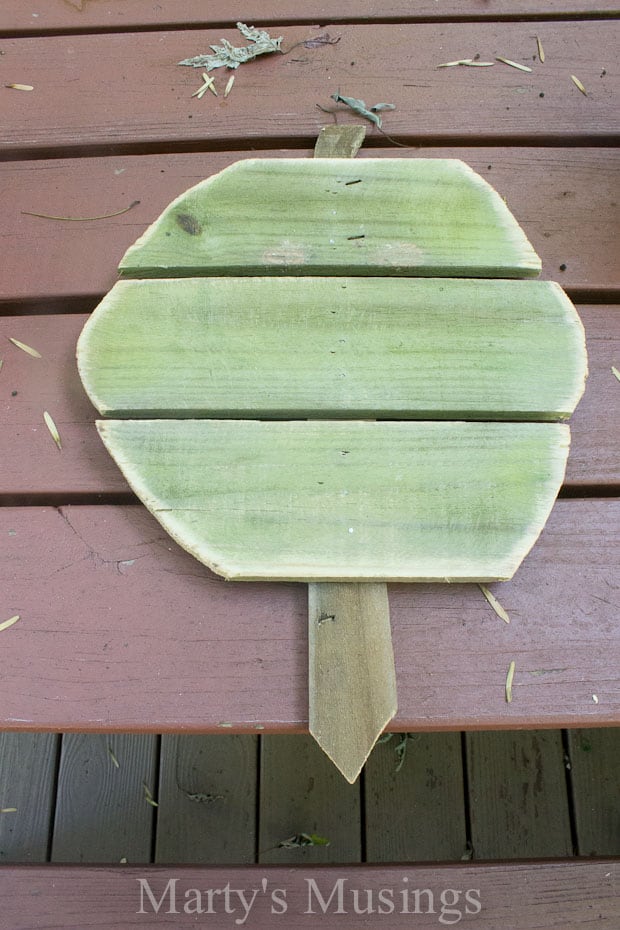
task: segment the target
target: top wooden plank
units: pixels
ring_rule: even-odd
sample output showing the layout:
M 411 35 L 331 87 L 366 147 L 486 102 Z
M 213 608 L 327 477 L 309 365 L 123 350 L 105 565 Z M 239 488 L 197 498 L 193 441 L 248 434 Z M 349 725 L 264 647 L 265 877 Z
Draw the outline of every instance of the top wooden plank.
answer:
M 3 134 L 0 151 L 11 158 L 31 153 L 86 154 L 178 147 L 251 146 L 258 141 L 314 140 L 323 126 L 335 117 L 317 110 L 317 104 L 331 108 L 334 90 L 373 103 L 388 101 L 397 108 L 384 115 L 384 131 L 402 141 L 457 140 L 565 143 L 602 142 L 616 137 L 620 124 L 617 102 L 620 73 L 606 70 L 620 23 L 586 22 L 539 23 L 536 28 L 545 48 L 546 63 L 540 64 L 532 28 L 528 23 L 493 23 L 347 27 L 337 45 L 297 50 L 291 55 L 270 54 L 238 68 L 234 87 L 227 99 L 222 95 L 229 74 L 214 72 L 219 96 L 191 97 L 201 85 L 200 71 L 176 64 L 181 60 L 207 51 L 222 35 L 238 44 L 238 30 L 156 32 L 7 39 L 3 44 L 3 73 L 6 81 L 33 85 L 30 94 L 3 88 Z M 489 62 L 500 54 L 534 69 L 529 74 L 497 62 L 491 67 L 436 68 L 439 64 L 478 54 Z M 307 27 L 278 28 L 284 50 L 307 37 Z M 359 118 L 341 106 L 336 117 L 342 122 L 359 122 Z M 571 81 L 574 73 L 588 90 L 585 97 Z M 370 133 L 371 143 L 386 141 L 377 129 Z
M 217 23 L 232 24 L 240 19 L 249 23 L 291 23 L 377 21 L 405 21 L 490 20 L 526 18 L 614 16 L 618 9 L 615 0 L 598 0 L 594 3 L 583 0 L 459 0 L 443 0 L 440 5 L 434 0 L 389 0 L 378 8 L 375 0 L 340 0 L 336 7 L 321 0 L 312 0 L 294 7 L 289 0 L 270 0 L 268 6 L 260 0 L 214 0 L 206 6 L 203 0 L 133 0 L 132 4 L 123 0 L 109 0 L 104 4 L 83 0 L 40 0 L 26 5 L 23 0 L 4 0 L 0 18 L 0 30 L 27 33 L 51 31 L 124 30 L 139 28 L 165 28 L 169 26 L 212 26 Z

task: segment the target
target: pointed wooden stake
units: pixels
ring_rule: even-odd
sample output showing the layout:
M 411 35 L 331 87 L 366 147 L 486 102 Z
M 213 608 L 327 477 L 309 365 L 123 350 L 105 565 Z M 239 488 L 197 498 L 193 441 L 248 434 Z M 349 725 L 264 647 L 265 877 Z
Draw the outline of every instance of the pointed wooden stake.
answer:
M 385 583 L 310 583 L 309 588 L 309 699 L 310 731 L 323 750 L 351 784 L 356 780 L 378 737 L 397 711 L 396 684 L 387 592 Z

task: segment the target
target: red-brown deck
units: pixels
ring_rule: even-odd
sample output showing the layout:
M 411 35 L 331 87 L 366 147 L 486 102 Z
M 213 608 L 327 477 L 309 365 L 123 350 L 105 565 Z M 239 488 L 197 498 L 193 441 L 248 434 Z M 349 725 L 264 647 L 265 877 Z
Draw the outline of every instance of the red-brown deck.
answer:
M 561 282 L 575 302 L 586 328 L 590 373 L 585 396 L 571 422 L 573 442 L 564 489 L 544 533 L 514 580 L 492 588 L 512 619 L 509 627 L 495 615 L 475 586 L 389 586 L 399 694 L 394 730 L 410 731 L 531 730 L 620 726 L 618 579 L 620 381 L 620 332 L 618 258 L 618 9 L 612 2 L 464 0 L 371 3 L 366 0 L 341 0 L 335 12 L 324 3 L 152 0 L 4 0 L 0 14 L 0 82 L 33 85 L 31 92 L 1 86 L 0 185 L 4 204 L 3 255 L 0 294 L 0 540 L 0 622 L 18 613 L 21 621 L 1 634 L 0 730 L 142 734 L 147 742 L 162 733 L 303 733 L 307 728 L 306 595 L 304 585 L 224 583 L 178 548 L 133 497 L 101 444 L 74 364 L 75 342 L 88 314 L 116 279 L 116 264 L 125 249 L 178 193 L 241 157 L 310 156 L 317 133 L 334 118 L 320 111 L 334 91 L 397 106 L 384 117 L 384 129 L 399 145 L 370 127 L 361 157 L 461 157 L 499 189 L 543 260 L 543 277 Z M 585 926 L 591 918 L 616 927 L 619 901 L 608 888 L 616 864 L 568 862 L 546 866 L 454 866 L 449 879 L 488 885 L 486 927 Z M 0 894 L 11 928 L 42 927 L 46 908 L 57 907 L 58 926 L 89 926 L 79 901 L 109 901 L 98 927 L 121 926 L 111 898 L 128 901 L 134 877 L 115 871 L 19 871 L 0 872 Z M 228 76 L 214 72 L 220 96 L 193 97 L 201 72 L 176 66 L 177 60 L 204 52 L 223 36 L 237 42 L 237 18 L 284 36 L 283 50 L 323 32 L 339 42 L 264 57 L 239 69 L 230 96 L 221 94 Z M 528 73 L 506 66 L 436 69 L 439 63 L 477 55 L 487 61 L 501 55 L 533 68 Z M 71 223 L 27 215 L 94 217 L 120 210 L 137 200 L 140 204 L 114 218 Z M 355 881 L 395 885 L 402 877 L 360 868 Z M 46 409 L 56 421 L 64 447 L 58 451 L 42 420 Z M 32 913 L 6 902 L 23 888 L 31 892 Z M 509 662 L 516 662 L 512 704 L 505 703 L 504 686 Z M 190 875 L 202 888 L 226 879 L 221 872 Z M 416 869 L 411 882 L 442 882 L 441 872 Z M 8 341 L 10 336 L 36 348 L 43 358 L 32 358 Z M 531 890 L 529 910 L 514 910 L 526 884 Z M 157 926 L 126 914 L 122 926 Z M 295 884 L 299 877 L 279 871 L 272 881 Z M 53 886 L 57 899 L 34 912 Z M 145 742 L 143 759 L 153 762 L 153 743 Z M 338 111 L 338 122 L 358 121 L 352 113 Z M 324 916 L 338 926 L 367 924 Z M 248 871 L 244 888 L 264 877 Z M 246 926 L 272 926 L 267 915 Z M 546 62 L 540 63 L 536 36 L 542 42 Z M 576 75 L 588 91 L 582 94 L 570 77 Z

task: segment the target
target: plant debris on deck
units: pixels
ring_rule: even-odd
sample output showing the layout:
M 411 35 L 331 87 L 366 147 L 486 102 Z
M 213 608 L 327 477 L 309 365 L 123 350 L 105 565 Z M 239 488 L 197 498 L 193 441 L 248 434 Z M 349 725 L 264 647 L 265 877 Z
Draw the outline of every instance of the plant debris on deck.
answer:
M 221 45 L 211 45 L 210 47 L 215 54 L 205 54 L 182 60 L 177 64 L 194 67 L 202 67 L 209 71 L 221 67 L 236 69 L 239 65 L 251 60 L 263 54 L 267 54 L 281 51 L 280 47 L 283 37 L 273 38 L 265 31 L 248 26 L 241 22 L 237 22 L 237 27 L 243 36 L 250 40 L 250 45 L 239 47 L 233 46 L 227 39 L 221 39 Z

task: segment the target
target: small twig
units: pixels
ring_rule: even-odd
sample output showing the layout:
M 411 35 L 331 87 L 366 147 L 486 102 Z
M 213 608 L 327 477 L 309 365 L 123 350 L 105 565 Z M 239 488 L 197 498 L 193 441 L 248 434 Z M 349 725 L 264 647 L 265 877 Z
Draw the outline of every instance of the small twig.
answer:
M 135 200 L 128 206 L 118 211 L 102 215 L 87 217 L 72 217 L 52 215 L 37 212 L 27 211 L 21 211 L 21 214 L 60 221 L 81 222 L 85 222 L 110 218 L 122 215 L 127 212 L 140 203 L 140 200 Z

